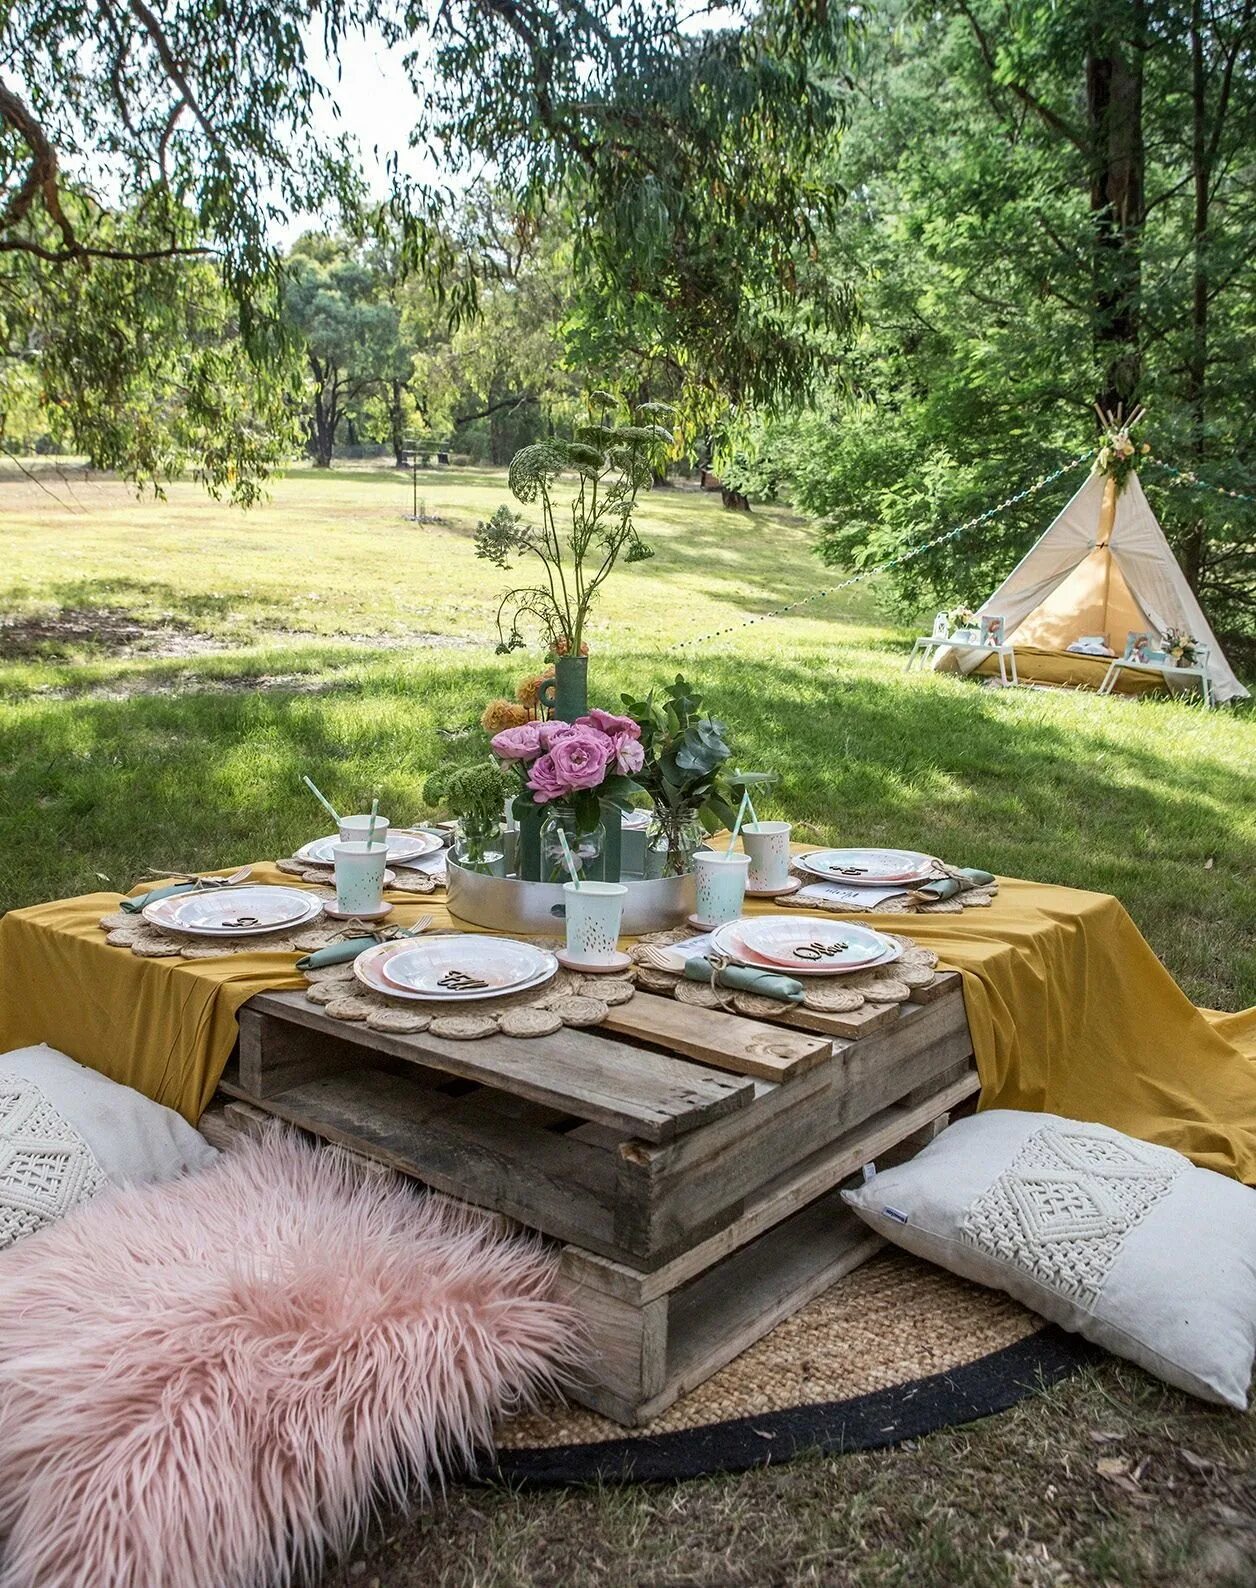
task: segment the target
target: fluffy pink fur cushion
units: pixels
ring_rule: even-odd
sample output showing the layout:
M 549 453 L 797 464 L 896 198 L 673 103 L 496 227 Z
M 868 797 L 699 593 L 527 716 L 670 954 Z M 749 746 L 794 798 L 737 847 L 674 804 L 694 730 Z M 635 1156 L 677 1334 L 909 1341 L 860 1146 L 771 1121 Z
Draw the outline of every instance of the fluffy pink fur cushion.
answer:
M 2 1588 L 247 1588 L 283 1582 L 349 1543 L 374 1506 L 428 1491 L 447 1465 L 490 1443 L 494 1418 L 528 1401 L 570 1360 L 573 1317 L 549 1297 L 552 1264 L 537 1244 L 496 1234 L 486 1219 L 358 1167 L 343 1154 L 274 1131 L 192 1178 L 107 1194 L 67 1219 L 0 1254 L 0 1580 Z

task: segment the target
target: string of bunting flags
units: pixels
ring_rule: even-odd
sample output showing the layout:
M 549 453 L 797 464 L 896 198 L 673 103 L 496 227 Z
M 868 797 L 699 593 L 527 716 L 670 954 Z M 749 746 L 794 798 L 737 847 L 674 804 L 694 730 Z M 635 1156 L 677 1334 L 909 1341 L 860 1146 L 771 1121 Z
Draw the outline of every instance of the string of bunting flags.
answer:
M 696 646 L 738 631 L 755 623 L 782 616 L 804 605 L 831 595 L 915 558 L 995 517 L 1000 513 L 1037 493 L 1090 459 L 1093 454 L 1088 450 L 1014 494 L 948 531 L 873 566 L 865 568 L 838 582 L 773 610 L 680 643 L 680 649 Z
M 1150 459 L 1155 466 L 1173 476 L 1175 482 L 1202 491 L 1256 504 L 1256 496 L 1230 488 L 1211 484 L 1198 478 L 1194 471 L 1181 469 L 1160 459 Z

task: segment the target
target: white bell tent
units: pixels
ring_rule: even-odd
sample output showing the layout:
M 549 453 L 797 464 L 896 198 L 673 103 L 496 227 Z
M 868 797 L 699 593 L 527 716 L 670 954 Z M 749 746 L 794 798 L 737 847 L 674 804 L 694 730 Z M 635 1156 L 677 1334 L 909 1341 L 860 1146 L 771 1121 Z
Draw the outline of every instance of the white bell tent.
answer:
M 1216 702 L 1246 698 L 1248 693 L 1231 670 L 1147 500 L 1136 473 L 1131 472 L 1119 493 L 1113 477 L 1093 472 L 1029 552 L 979 610 L 978 614 L 1003 617 L 1005 642 L 1014 645 L 1021 677 L 1060 681 L 1049 665 L 1036 670 L 1035 659 L 1060 658 L 1080 637 L 1104 635 L 1110 648 L 1120 657 L 1129 631 L 1149 631 L 1154 641 L 1171 629 L 1183 630 L 1207 649 L 1206 667 Z M 939 650 L 934 667 L 970 673 L 989 662 L 989 654 L 958 646 Z

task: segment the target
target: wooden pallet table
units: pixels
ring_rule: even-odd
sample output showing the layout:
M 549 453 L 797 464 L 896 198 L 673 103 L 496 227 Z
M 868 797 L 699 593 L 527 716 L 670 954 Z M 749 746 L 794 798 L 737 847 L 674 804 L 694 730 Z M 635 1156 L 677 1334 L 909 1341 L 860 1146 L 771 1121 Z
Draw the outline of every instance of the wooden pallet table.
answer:
M 839 1185 L 870 1159 L 908 1150 L 978 1088 L 958 975 L 944 972 L 905 1005 L 869 1005 L 850 1016 L 797 1011 L 767 1022 L 640 993 L 601 1026 L 527 1041 L 498 1036 L 471 1042 L 378 1032 L 329 1018 L 297 992 L 262 994 L 241 1009 L 239 1055 L 222 1082 L 230 1102 L 216 1128 L 251 1130 L 261 1115 L 272 1115 L 544 1234 L 561 1245 L 561 1284 L 578 1305 L 591 1336 L 591 1366 L 575 1398 L 627 1424 L 649 1419 L 874 1252 L 881 1242 L 840 1203 Z

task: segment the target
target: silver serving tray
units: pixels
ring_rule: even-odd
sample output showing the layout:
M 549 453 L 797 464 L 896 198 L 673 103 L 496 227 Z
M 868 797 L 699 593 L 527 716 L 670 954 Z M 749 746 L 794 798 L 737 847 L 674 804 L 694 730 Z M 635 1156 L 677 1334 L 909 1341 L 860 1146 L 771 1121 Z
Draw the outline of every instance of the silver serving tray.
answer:
M 489 929 L 525 934 L 557 936 L 563 935 L 563 916 L 553 911 L 566 903 L 562 884 L 521 881 L 514 877 L 491 877 L 462 868 L 450 854 L 447 864 L 447 903 L 452 916 Z M 683 923 L 696 909 L 695 879 L 692 874 L 659 879 L 623 879 L 628 889 L 621 930 L 626 936 L 670 929 Z

